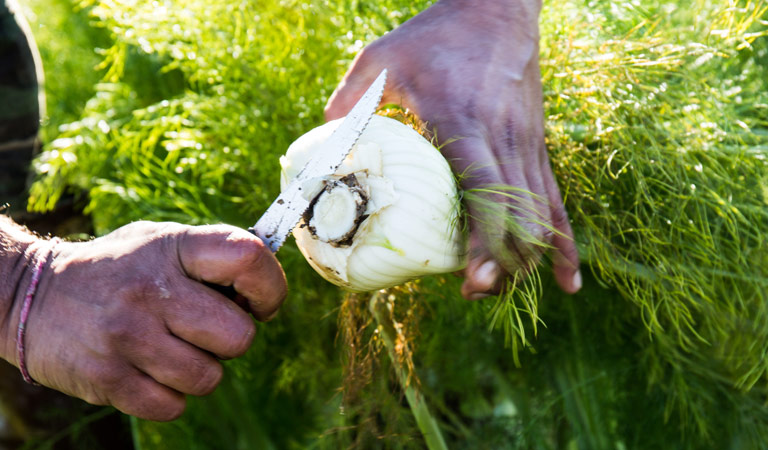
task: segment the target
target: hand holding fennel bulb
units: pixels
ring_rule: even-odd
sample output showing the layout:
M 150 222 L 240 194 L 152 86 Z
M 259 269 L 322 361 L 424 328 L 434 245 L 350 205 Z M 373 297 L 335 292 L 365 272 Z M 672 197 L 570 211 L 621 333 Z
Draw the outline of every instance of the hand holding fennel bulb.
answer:
M 368 126 L 348 156 L 333 176 L 309 180 L 304 187 L 310 207 L 293 233 L 300 249 L 310 264 L 328 281 L 353 291 L 371 291 L 396 285 L 421 276 L 460 270 L 465 264 L 464 238 L 461 230 L 459 200 L 455 180 L 448 164 L 437 149 L 410 127 L 390 118 L 373 116 Z M 315 149 L 324 142 L 341 123 L 341 118 L 312 130 L 295 141 L 281 159 L 283 188 L 297 175 Z
M 397 103 L 411 110 L 435 130 L 443 151 L 457 173 L 462 175 L 463 188 L 476 191 L 467 203 L 470 219 L 470 251 L 462 293 L 467 298 L 476 299 L 499 290 L 507 274 L 527 271 L 549 247 L 553 249 L 554 276 L 563 290 L 575 293 L 580 287 L 579 260 L 567 214 L 550 166 L 544 142 L 541 77 L 538 62 L 538 15 L 541 4 L 538 0 L 491 0 L 480 2 L 442 0 L 370 45 L 360 53 L 327 105 L 326 119 L 343 117 L 383 67 L 389 69 L 389 79 L 382 103 Z

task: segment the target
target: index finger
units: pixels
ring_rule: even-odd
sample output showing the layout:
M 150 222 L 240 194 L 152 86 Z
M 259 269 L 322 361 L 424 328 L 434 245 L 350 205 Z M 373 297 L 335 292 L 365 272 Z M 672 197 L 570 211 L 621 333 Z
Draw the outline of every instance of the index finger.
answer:
M 285 298 L 287 291 L 285 276 L 279 263 L 273 254 L 260 239 L 242 229 L 226 225 L 210 225 L 189 228 L 179 240 L 178 247 L 179 260 L 185 273 L 193 279 L 225 286 L 233 286 L 236 291 L 247 299 L 251 313 L 260 321 L 269 320 L 274 316 Z
M 399 83 L 398 72 L 395 68 L 396 62 L 391 60 L 381 58 L 376 50 L 380 45 L 375 42 L 366 47 L 357 54 L 349 69 L 328 100 L 323 113 L 327 122 L 347 115 L 385 66 L 389 69 L 388 79 L 379 105 L 391 103 L 403 103 L 403 97 L 398 90 Z

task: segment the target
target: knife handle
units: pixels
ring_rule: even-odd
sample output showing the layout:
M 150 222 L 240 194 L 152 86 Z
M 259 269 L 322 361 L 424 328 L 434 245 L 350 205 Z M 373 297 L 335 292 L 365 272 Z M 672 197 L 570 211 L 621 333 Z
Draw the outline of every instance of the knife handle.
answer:
M 206 282 L 202 282 L 205 286 L 214 290 L 231 300 L 234 300 L 237 295 L 239 295 L 235 289 L 232 285 L 224 286 L 212 283 Z
M 224 286 L 212 283 L 206 282 L 202 282 L 205 286 L 214 290 L 220 294 L 223 295 L 246 311 L 246 312 L 250 312 L 248 301 L 244 296 L 238 293 L 232 285 Z

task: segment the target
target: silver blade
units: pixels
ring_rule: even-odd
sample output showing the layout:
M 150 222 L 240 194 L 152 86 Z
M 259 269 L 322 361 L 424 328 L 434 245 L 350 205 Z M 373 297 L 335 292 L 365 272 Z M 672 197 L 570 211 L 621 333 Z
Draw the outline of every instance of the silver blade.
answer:
M 386 81 L 386 69 L 384 69 L 352 109 L 341 124 L 323 145 L 312 157 L 284 191 L 276 199 L 253 227 L 248 230 L 258 237 L 275 253 L 280 248 L 288 235 L 297 224 L 309 205 L 309 201 L 302 196 L 302 183 L 311 178 L 333 174 L 355 144 L 367 126 L 381 99 Z

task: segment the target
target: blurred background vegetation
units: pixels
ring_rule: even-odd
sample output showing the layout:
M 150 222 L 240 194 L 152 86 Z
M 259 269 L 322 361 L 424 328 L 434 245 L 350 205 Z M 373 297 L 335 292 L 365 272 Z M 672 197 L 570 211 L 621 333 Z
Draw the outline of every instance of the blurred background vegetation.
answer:
M 516 361 L 502 331 L 488 326 L 495 303 L 503 300 L 514 313 L 515 297 L 469 303 L 458 296 L 459 279 L 451 276 L 429 278 L 372 298 L 345 295 L 314 274 L 291 242 L 279 253 L 292 291 L 277 319 L 263 326 L 246 357 L 226 363 L 226 378 L 214 395 L 192 399 L 183 418 L 170 424 L 131 421 L 135 448 L 440 448 L 629 449 L 673 448 L 759 449 L 768 441 L 768 183 L 768 14 L 762 1 L 545 1 L 541 19 L 541 56 L 550 155 L 577 235 L 585 278 L 583 291 L 571 297 L 557 290 L 545 266 L 541 271 L 537 335 L 528 321 L 522 325 L 530 339 Z M 251 225 L 278 191 L 278 157 L 293 139 L 322 122 L 322 106 L 358 50 L 431 4 L 427 1 L 239 1 L 26 0 L 24 6 L 43 58 L 48 106 L 42 136 L 46 147 L 34 164 L 38 179 L 31 189 L 30 209 L 51 210 L 64 193 L 79 198 L 99 235 L 137 219 Z M 71 429 L 28 442 L 29 448 L 91 442 Z M 426 434 L 429 423 L 440 435 Z

